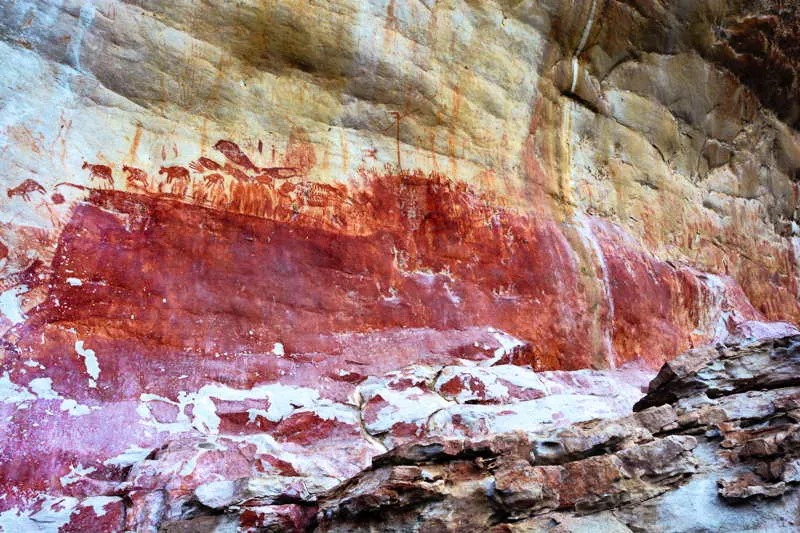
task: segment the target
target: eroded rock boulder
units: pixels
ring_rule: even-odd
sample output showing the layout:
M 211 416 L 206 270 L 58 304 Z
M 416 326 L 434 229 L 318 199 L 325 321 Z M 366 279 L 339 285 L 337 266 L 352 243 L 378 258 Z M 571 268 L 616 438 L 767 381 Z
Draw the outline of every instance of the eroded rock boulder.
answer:
M 365 531 L 375 527 L 393 531 L 693 531 L 790 530 L 798 526 L 797 511 L 800 507 L 797 470 L 800 432 L 797 387 L 772 375 L 772 366 L 789 367 L 800 352 L 800 337 L 794 336 L 756 343 L 690 351 L 664 367 L 634 414 L 618 419 L 587 422 L 552 430 L 495 436 L 482 442 L 439 437 L 402 446 L 374 460 L 371 468 L 320 498 L 319 531 Z M 706 394 L 712 388 L 696 386 L 700 382 L 726 384 L 723 394 Z M 667 394 L 673 394 L 671 401 L 663 401 Z

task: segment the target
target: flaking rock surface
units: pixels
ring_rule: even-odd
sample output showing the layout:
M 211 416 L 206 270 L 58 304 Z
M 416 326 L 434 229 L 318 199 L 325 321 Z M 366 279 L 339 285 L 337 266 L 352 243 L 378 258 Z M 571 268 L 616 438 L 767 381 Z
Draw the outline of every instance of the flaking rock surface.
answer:
M 665 365 L 631 415 L 614 419 L 594 420 L 555 429 L 499 434 L 486 439 L 429 438 L 398 447 L 374 459 L 370 469 L 318 497 L 317 531 L 412 531 L 575 532 L 796 531 L 800 523 L 800 335 L 757 343 L 720 345 L 691 351 Z M 236 522 L 235 513 L 218 518 L 218 523 Z

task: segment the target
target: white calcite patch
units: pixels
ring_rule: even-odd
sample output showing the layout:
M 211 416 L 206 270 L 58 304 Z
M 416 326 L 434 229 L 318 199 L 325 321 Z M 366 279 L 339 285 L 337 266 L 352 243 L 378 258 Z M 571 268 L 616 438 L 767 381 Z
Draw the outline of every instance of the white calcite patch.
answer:
M 608 312 L 603 329 L 603 342 L 606 353 L 606 359 L 610 368 L 616 368 L 616 354 L 612 341 L 612 329 L 615 313 L 615 307 L 611 285 L 611 277 L 603 249 L 592 228 L 588 217 L 583 213 L 579 211 L 573 216 L 574 226 L 579 237 L 583 242 L 586 248 L 592 252 L 596 262 L 599 266 L 602 274 L 601 284 L 603 289 Z
M 585 369 L 574 371 L 553 371 L 539 372 L 538 376 L 548 388 L 551 394 L 580 394 L 615 399 L 626 404 L 631 408 L 635 402 L 642 397 L 645 389 L 655 373 L 651 370 L 632 367 L 626 367 L 611 371 L 601 371 Z
M 530 368 L 511 365 L 498 365 L 490 367 L 471 367 L 455 366 L 445 367 L 439 375 L 434 386 L 437 392 L 447 398 L 462 403 L 474 401 L 483 402 L 514 402 L 519 401 L 514 396 L 514 391 L 509 391 L 509 386 L 517 387 L 524 393 L 542 396 L 550 394 L 549 386 Z M 456 394 L 443 390 L 453 379 L 457 380 L 459 390 Z
M 397 423 L 424 424 L 432 413 L 451 404 L 446 399 L 428 390 L 428 384 L 435 379 L 437 369 L 421 365 L 413 365 L 397 371 L 391 372 L 382 377 L 370 377 L 358 386 L 355 396 L 361 406 L 364 427 L 370 435 L 377 435 L 390 431 Z
M 97 470 L 93 467 L 86 467 L 79 463 L 79 464 L 70 466 L 70 473 L 60 477 L 61 486 L 65 487 L 79 481 L 87 475 Z
M 52 378 L 37 378 L 29 381 L 28 387 L 32 393 L 41 399 L 61 399 L 60 395 L 52 389 Z
M 492 358 L 481 362 L 481 366 L 491 366 L 495 364 L 505 356 L 512 353 L 517 348 L 524 346 L 524 342 L 502 331 L 497 330 L 493 328 L 489 328 L 495 338 L 500 344 L 501 346 L 495 350 Z
M 91 407 L 80 404 L 73 399 L 65 398 L 52 389 L 52 378 L 37 378 L 30 381 L 27 387 L 13 383 L 7 370 L 0 378 L 0 402 L 16 404 L 18 409 L 27 409 L 31 402 L 37 400 L 62 400 L 59 408 L 73 416 L 85 415 L 100 407 Z
M 91 378 L 89 381 L 89 386 L 93 388 L 96 387 L 96 381 L 99 377 L 100 371 L 99 363 L 95 351 L 84 347 L 84 341 L 80 340 L 75 342 L 75 350 L 84 360 L 87 372 Z
M 179 472 L 179 475 L 184 476 L 189 476 L 194 472 L 197 465 L 198 459 L 207 451 L 196 445 L 196 453 L 190 456 L 189 460 L 185 462 Z M 208 444 L 207 440 L 204 444 Z
M 464 403 L 476 400 L 480 401 L 491 400 L 500 401 L 509 400 L 509 389 L 498 381 L 496 375 L 488 369 L 479 367 L 445 367 L 436 382 L 435 389 L 440 394 L 459 403 Z M 459 391 L 455 394 L 441 390 L 454 379 L 459 381 Z M 480 390 L 474 390 L 473 381 L 478 382 Z
M 256 433 L 247 435 L 227 435 L 215 437 L 220 445 L 236 447 L 254 446 L 256 456 L 270 455 L 288 463 L 299 473 L 306 476 L 337 478 L 341 481 L 368 466 L 373 456 L 386 451 L 385 447 L 375 444 L 367 439 L 357 438 L 345 443 L 337 442 L 330 444 L 316 443 L 310 446 L 288 442 L 279 442 L 267 433 Z
M 13 323 L 16 324 L 23 322 L 26 318 L 22 310 L 19 297 L 30 289 L 25 285 L 20 285 L 4 291 L 0 295 L 0 312 L 9 320 Z
M 126 467 L 143 461 L 150 454 L 152 450 L 147 448 L 142 448 L 132 444 L 128 449 L 121 453 L 104 461 L 103 465 L 110 466 Z
M 60 405 L 60 409 L 67 412 L 73 416 L 80 416 L 88 414 L 91 410 L 100 409 L 100 407 L 91 407 L 84 405 L 80 404 L 73 399 L 64 399 Z
M 426 421 L 429 416 L 436 411 L 448 405 L 447 401 L 439 395 L 411 390 L 398 391 L 385 388 L 379 384 L 368 383 L 361 392 L 364 397 L 371 398 L 380 395 L 387 405 L 377 410 L 373 419 L 365 422 L 365 427 L 370 434 L 375 435 L 389 431 L 395 424 L 403 422 L 408 423 L 417 423 Z
M 800 330 L 792 324 L 783 322 L 745 321 L 738 324 L 725 340 L 728 342 L 740 340 L 741 341 L 750 341 L 794 335 L 800 334 Z
M 527 367 L 511 365 L 498 365 L 485 370 L 488 370 L 499 379 L 506 381 L 512 385 L 517 386 L 522 388 L 540 390 L 546 394 L 550 393 L 549 389 L 546 383 L 540 378 L 539 374 Z
M 48 496 L 42 496 L 42 505 L 40 510 L 36 512 L 14 508 L 0 513 L 0 530 L 6 533 L 29 532 L 51 532 L 56 533 L 62 527 L 68 523 L 78 503 L 76 498 L 59 498 Z
M 235 500 L 240 483 L 236 480 L 222 480 L 203 484 L 196 488 L 194 494 L 201 503 L 211 508 L 221 508 L 236 502 Z
M 302 477 L 267 475 L 254 477 L 231 480 L 215 481 L 203 484 L 196 488 L 194 494 L 200 502 L 211 508 L 220 509 L 249 498 L 256 497 L 266 502 L 277 503 L 285 494 L 295 492 L 299 487 L 298 496 L 304 501 L 314 501 L 318 495 L 334 487 L 339 483 L 337 479 L 328 477 Z
M 66 282 L 71 286 L 82 286 L 82 282 L 83 281 L 78 278 L 72 277 L 66 278 Z
M 121 499 L 117 497 L 101 496 L 94 496 L 82 500 L 80 504 L 81 507 L 91 507 L 95 515 L 98 517 L 104 516 L 107 512 L 106 508 L 108 504 L 121 501 Z
M 0 401 L 7 403 L 13 403 L 18 404 L 36 399 L 37 396 L 25 387 L 16 384 L 12 382 L 8 371 L 5 371 L 0 378 Z
M 277 422 L 297 412 L 310 411 L 325 419 L 333 419 L 349 424 L 355 424 L 358 418 L 353 408 L 320 397 L 318 391 L 309 388 L 290 386 L 277 383 L 257 386 L 250 389 L 236 389 L 220 384 L 205 385 L 196 392 L 179 391 L 176 401 L 153 394 L 142 394 L 140 398 L 142 402 L 136 410 L 145 423 L 159 430 L 174 433 L 186 432 L 194 429 L 204 434 L 218 434 L 220 421 L 214 400 L 229 401 L 264 400 L 264 408 L 251 408 L 247 410 L 251 424 L 260 416 L 272 422 Z M 150 402 L 162 402 L 176 407 L 178 411 L 173 422 L 159 422 L 153 415 L 149 406 Z M 191 405 L 191 415 L 186 413 Z
M 474 437 L 508 432 L 523 431 L 533 432 L 550 427 L 562 426 L 598 418 L 611 418 L 629 414 L 631 406 L 627 402 L 609 398 L 577 394 L 563 395 L 559 394 L 509 405 L 455 405 L 434 414 L 429 422 L 429 433 L 435 435 L 460 435 Z
M 121 498 L 115 497 L 99 496 L 91 497 L 81 500 L 71 497 L 57 497 L 45 494 L 41 494 L 36 500 L 31 501 L 30 506 L 26 508 L 17 507 L 0 512 L 0 533 L 57 533 L 70 522 L 71 517 L 83 508 L 91 508 L 96 517 L 105 516 L 107 504 L 120 502 Z
M 723 340 L 729 335 L 728 324 L 732 322 L 741 322 L 743 319 L 735 309 L 731 306 L 725 305 L 728 286 L 727 279 L 714 274 L 697 272 L 698 277 L 705 286 L 711 297 L 705 310 L 710 316 L 708 317 L 710 333 L 713 335 L 713 341 L 718 342 Z
M 466 363 L 462 366 L 450 366 L 440 369 L 415 365 L 377 377 L 371 377 L 358 386 L 356 397 L 361 408 L 364 428 L 369 435 L 379 437 L 388 445 L 395 445 L 402 439 L 433 435 L 487 436 L 495 433 L 521 431 L 533 432 L 547 427 L 560 426 L 597 418 L 610 418 L 629 414 L 634 403 L 642 397 L 643 389 L 653 376 L 653 371 L 631 367 L 605 371 L 570 371 L 535 372 L 528 367 L 511 365 L 477 366 Z M 506 348 L 517 345 L 507 337 Z M 409 424 L 419 428 L 416 432 Z

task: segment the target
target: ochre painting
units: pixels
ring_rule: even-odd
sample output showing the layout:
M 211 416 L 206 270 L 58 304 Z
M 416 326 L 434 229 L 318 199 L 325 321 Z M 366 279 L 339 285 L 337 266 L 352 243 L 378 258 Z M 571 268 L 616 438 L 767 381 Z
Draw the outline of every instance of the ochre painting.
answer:
M 0 3 L 0 204 L 0 531 L 8 533 L 223 532 L 573 532 L 792 531 L 800 528 L 800 49 L 800 7 L 782 0 L 692 2 L 649 0 L 293 0 L 225 1 L 15 0 Z

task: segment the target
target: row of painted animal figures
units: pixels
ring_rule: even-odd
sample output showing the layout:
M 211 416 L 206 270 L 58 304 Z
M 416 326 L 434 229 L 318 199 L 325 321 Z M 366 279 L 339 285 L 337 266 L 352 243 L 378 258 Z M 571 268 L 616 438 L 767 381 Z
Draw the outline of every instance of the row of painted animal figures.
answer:
M 332 196 L 342 200 L 343 188 L 323 184 L 306 182 L 295 184 L 284 180 L 306 177 L 309 169 L 314 163 L 314 157 L 300 150 L 288 155 L 286 162 L 295 166 L 258 167 L 234 142 L 220 139 L 213 147 L 226 158 L 224 165 L 203 156 L 189 164 L 189 169 L 182 166 L 162 166 L 158 172 L 158 178 L 152 178 L 143 170 L 126 164 L 121 168 L 125 174 L 125 188 L 133 192 L 166 195 L 190 200 L 196 203 L 209 204 L 219 208 L 230 208 L 238 211 L 264 215 L 279 204 L 289 204 L 295 209 L 301 205 L 323 206 Z M 112 168 L 107 165 L 84 162 L 82 168 L 89 171 L 92 181 L 97 182 L 101 188 L 114 189 L 117 185 Z M 29 202 L 31 193 L 46 193 L 45 188 L 32 179 L 27 179 L 16 187 L 6 190 L 9 198 L 18 196 Z M 276 181 L 284 181 L 281 186 L 277 186 Z M 198 175 L 200 179 L 193 179 L 193 174 Z
M 192 170 L 199 173 L 212 172 L 212 174 L 204 176 L 204 184 L 211 185 L 222 182 L 224 178 L 218 172 L 223 171 L 235 179 L 244 182 L 256 181 L 267 185 L 272 180 L 306 176 L 310 162 L 299 159 L 296 166 L 268 167 L 264 168 L 258 167 L 251 160 L 235 143 L 222 139 L 214 145 L 214 149 L 222 153 L 227 161 L 222 165 L 209 158 L 201 157 L 189 165 Z M 165 183 L 175 189 L 187 189 L 191 181 L 189 169 L 181 166 L 166 166 L 160 168 L 158 174 L 165 177 Z M 103 182 L 110 188 L 114 188 L 115 183 L 111 166 L 84 162 L 82 168 L 89 170 L 93 179 Z M 140 169 L 125 165 L 122 169 L 126 174 L 127 186 L 149 188 L 148 175 Z M 159 192 L 163 192 L 163 182 L 159 187 Z M 177 191 L 171 191 L 175 194 L 181 194 Z
M 153 181 L 144 170 L 126 165 L 122 167 L 127 188 L 134 192 L 153 193 L 186 199 L 198 204 L 206 204 L 215 207 L 260 216 L 270 216 L 281 207 L 294 211 L 303 206 L 322 207 L 345 201 L 346 193 L 344 187 L 314 182 L 293 183 L 287 179 L 298 176 L 296 169 L 289 167 L 259 168 L 257 173 L 249 173 L 228 163 L 222 165 L 208 158 L 202 157 L 189 165 L 193 172 L 182 166 L 161 167 L 158 173 L 163 179 Z M 110 166 L 84 164 L 84 168 L 90 170 L 93 179 L 99 181 L 108 188 L 114 188 L 115 183 Z M 192 179 L 193 174 L 201 179 Z
M 307 169 L 300 167 L 276 167 L 258 168 L 233 142 L 219 141 L 215 146 L 227 159 L 224 165 L 203 156 L 189 164 L 189 169 L 182 166 L 164 166 L 159 169 L 157 178 L 152 178 L 141 169 L 127 165 L 122 167 L 125 177 L 125 189 L 144 194 L 174 197 L 194 203 L 259 216 L 291 216 L 303 207 L 340 207 L 348 202 L 345 186 L 305 181 L 294 183 L 289 178 L 305 177 Z M 113 189 L 117 186 L 112 168 L 106 165 L 84 162 L 82 168 L 89 171 L 92 180 L 102 188 Z M 18 195 L 28 202 L 32 193 L 46 193 L 45 188 L 31 178 L 6 192 L 10 198 Z

